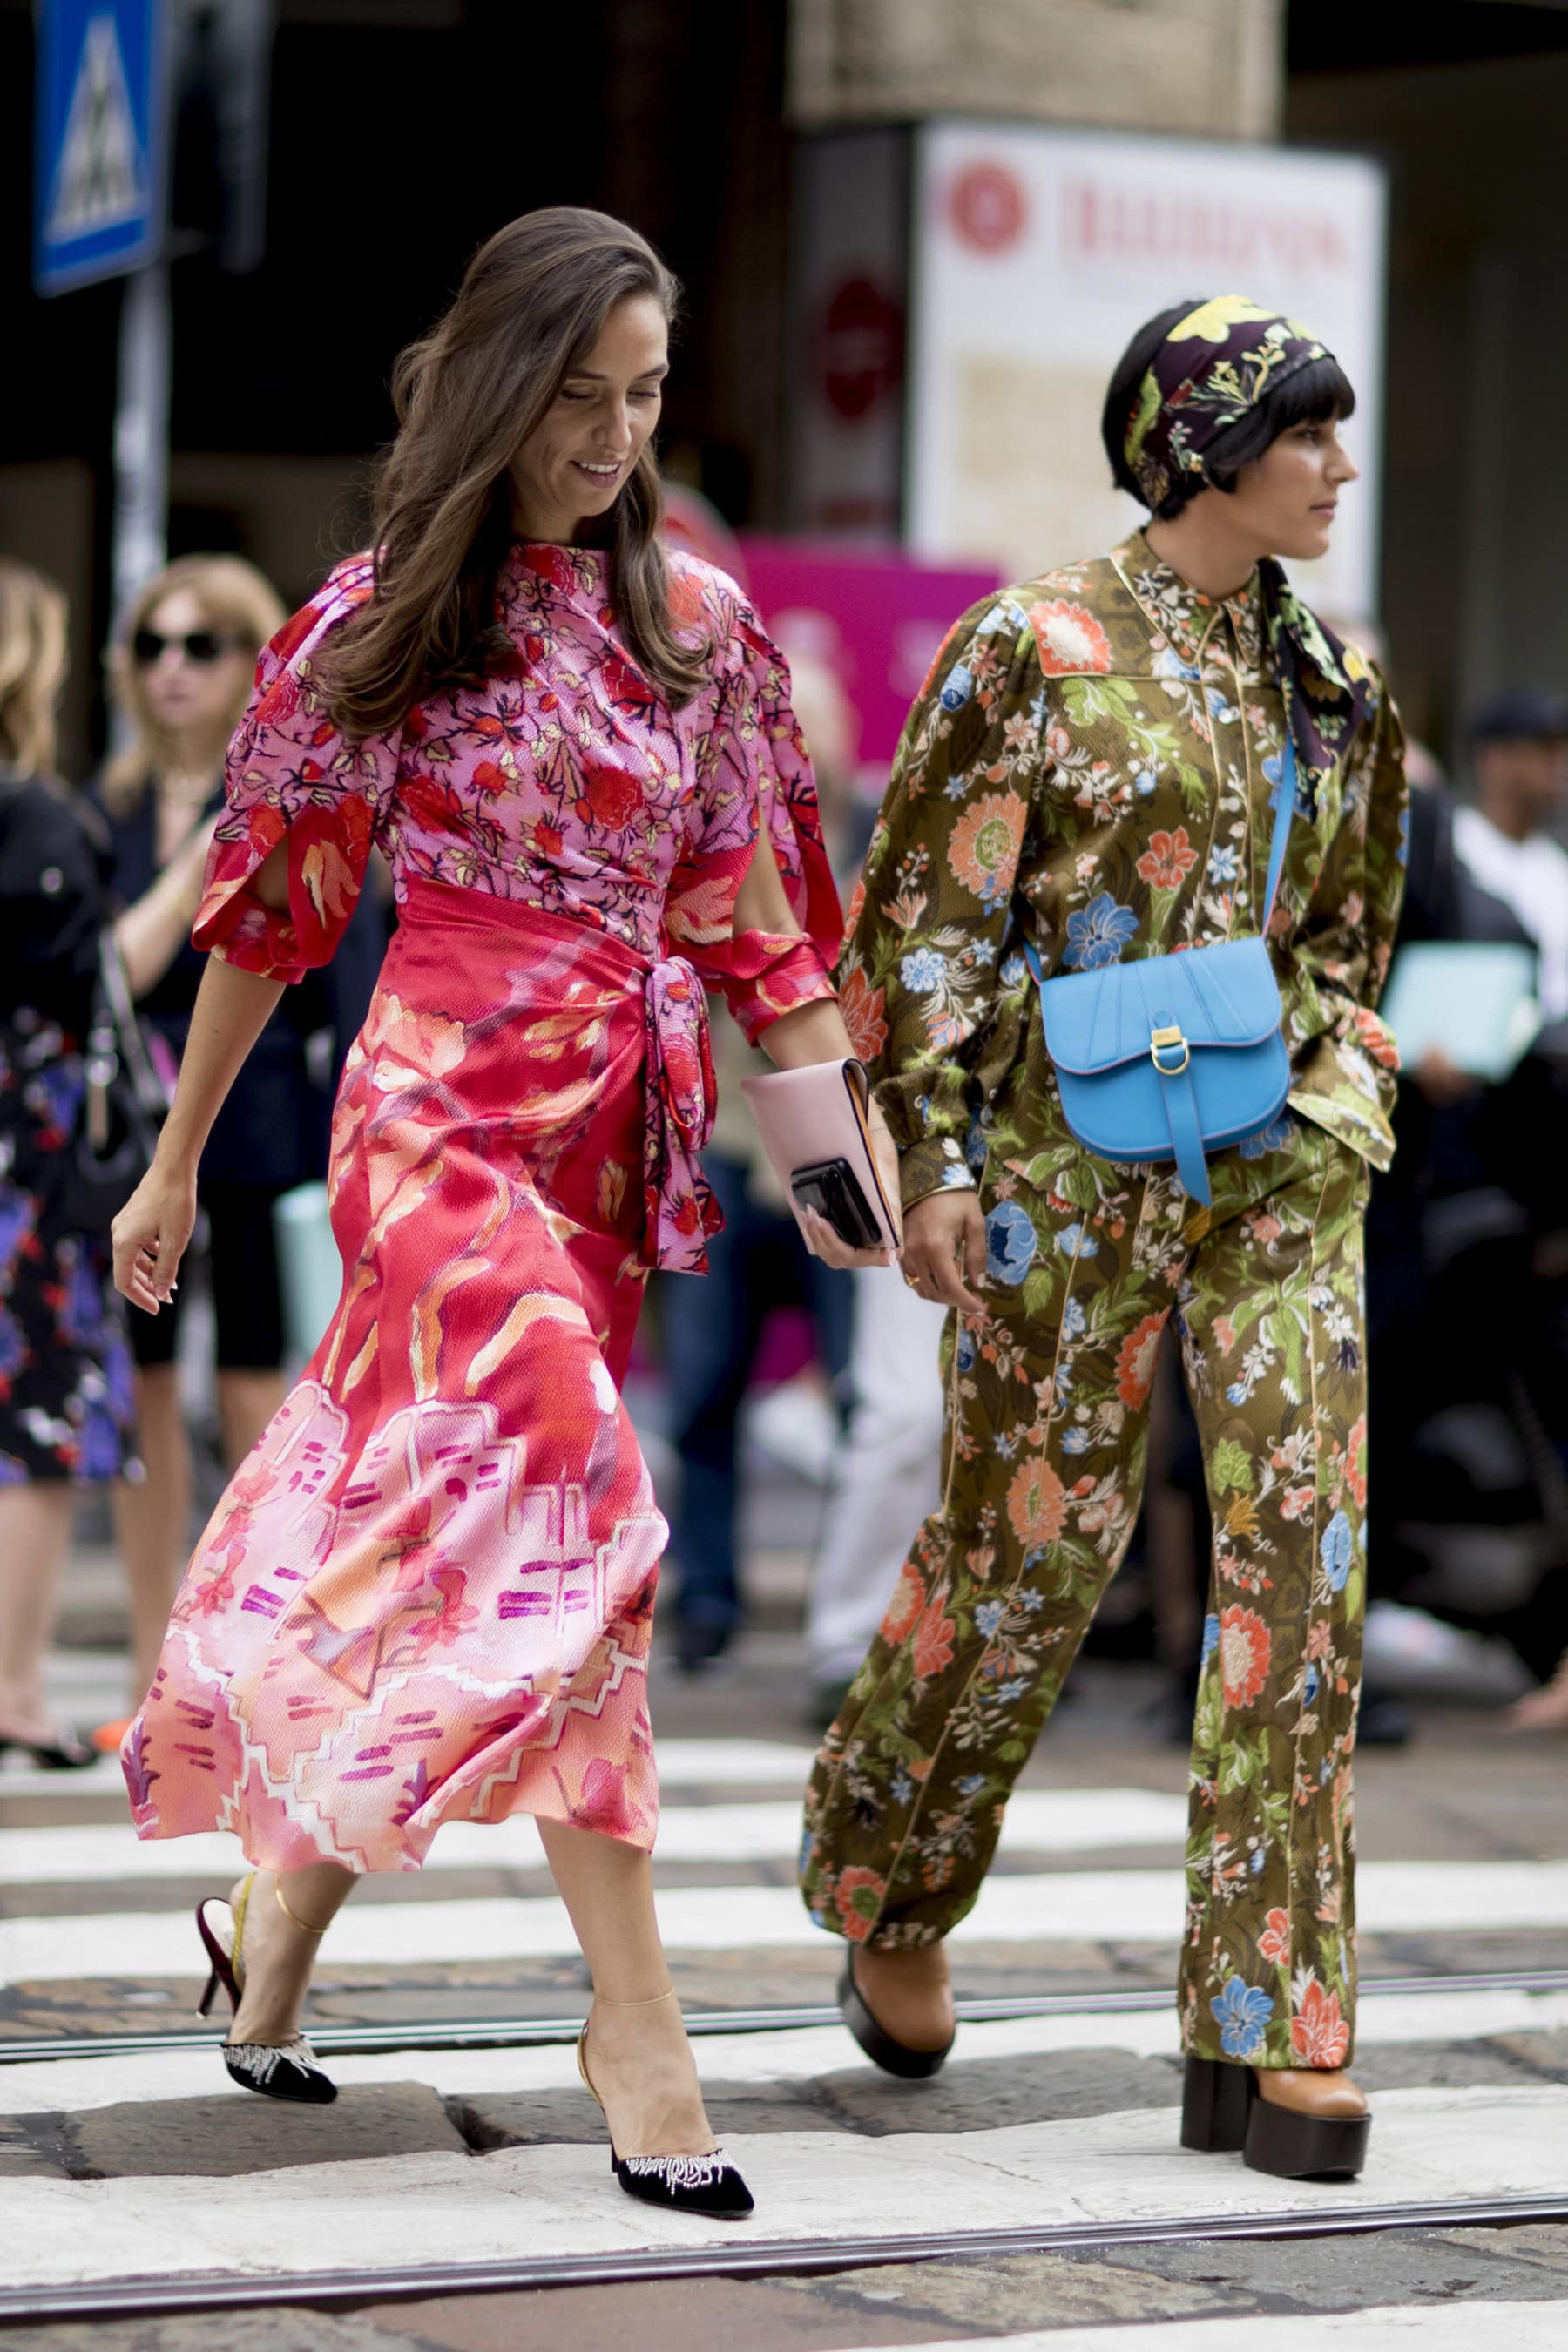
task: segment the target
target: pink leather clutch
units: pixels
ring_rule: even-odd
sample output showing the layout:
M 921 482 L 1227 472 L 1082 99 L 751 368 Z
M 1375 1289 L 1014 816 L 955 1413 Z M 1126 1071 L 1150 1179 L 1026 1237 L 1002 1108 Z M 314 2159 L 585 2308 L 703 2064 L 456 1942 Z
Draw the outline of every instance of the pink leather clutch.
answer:
M 893 1247 L 896 1226 L 871 1150 L 868 1124 L 869 1083 L 861 1063 L 847 1059 L 742 1079 L 741 1087 L 752 1109 L 764 1149 L 799 1221 L 803 1204 L 796 1181 L 805 1176 L 805 1189 L 826 1214 L 825 1199 L 842 1192 L 836 1162 L 846 1166 L 878 1231 L 860 1244 L 868 1247 Z

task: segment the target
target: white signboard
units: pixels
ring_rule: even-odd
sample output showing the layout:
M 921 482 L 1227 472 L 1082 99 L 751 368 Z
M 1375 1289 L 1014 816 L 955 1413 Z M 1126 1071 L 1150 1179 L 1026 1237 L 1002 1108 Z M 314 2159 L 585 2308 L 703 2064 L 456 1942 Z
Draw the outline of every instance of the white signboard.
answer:
M 1142 518 L 1133 500 L 1111 488 L 1099 426 L 1111 369 L 1141 324 L 1184 297 L 1238 292 L 1300 320 L 1335 353 L 1357 390 L 1357 414 L 1342 434 L 1363 477 L 1343 499 L 1330 555 L 1290 569 L 1323 613 L 1354 620 L 1375 616 L 1385 228 L 1384 174 L 1369 160 L 1256 147 L 1026 127 L 941 122 L 917 133 L 906 539 L 923 556 L 1000 561 L 1013 577 L 1105 551 Z

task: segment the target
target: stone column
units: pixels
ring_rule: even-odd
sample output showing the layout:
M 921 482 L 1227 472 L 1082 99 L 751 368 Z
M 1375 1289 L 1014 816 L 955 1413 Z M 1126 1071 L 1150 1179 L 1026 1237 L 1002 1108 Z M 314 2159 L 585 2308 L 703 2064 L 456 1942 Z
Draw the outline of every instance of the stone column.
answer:
M 1280 126 L 1284 76 L 1283 0 L 1006 0 L 1004 5 L 963 5 L 963 0 L 791 0 L 790 110 L 796 126 L 810 130 L 930 118 L 974 116 L 1253 141 L 1274 139 Z

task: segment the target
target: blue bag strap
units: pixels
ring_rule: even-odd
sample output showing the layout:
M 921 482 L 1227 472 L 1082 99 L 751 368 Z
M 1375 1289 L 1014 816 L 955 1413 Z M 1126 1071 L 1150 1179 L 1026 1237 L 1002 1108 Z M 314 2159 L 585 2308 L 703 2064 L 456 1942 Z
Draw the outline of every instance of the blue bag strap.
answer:
M 1290 730 L 1288 708 L 1280 786 L 1272 835 L 1263 919 L 1260 930 L 1266 934 L 1274 910 L 1298 791 L 1298 770 L 1296 746 Z
M 1178 1074 L 1161 1069 L 1163 1101 L 1169 1124 L 1176 1168 L 1187 1195 L 1205 1205 L 1212 1205 L 1212 1195 L 1207 1166 L 1205 1139 L 1203 1134 L 1189 1067 Z

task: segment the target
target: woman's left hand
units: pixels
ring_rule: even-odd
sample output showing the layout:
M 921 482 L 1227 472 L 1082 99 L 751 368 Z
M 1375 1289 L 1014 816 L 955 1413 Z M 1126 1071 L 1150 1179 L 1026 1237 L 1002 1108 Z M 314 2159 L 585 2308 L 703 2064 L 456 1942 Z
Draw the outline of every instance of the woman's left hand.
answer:
M 899 1154 L 880 1108 L 873 1097 L 869 1108 L 869 1127 L 871 1148 L 884 1198 L 890 1210 L 893 1226 L 892 1247 L 858 1248 L 848 1242 L 815 1209 L 805 1209 L 801 1221 L 809 1251 L 826 1264 L 839 1268 L 893 1266 L 902 1239 Z

